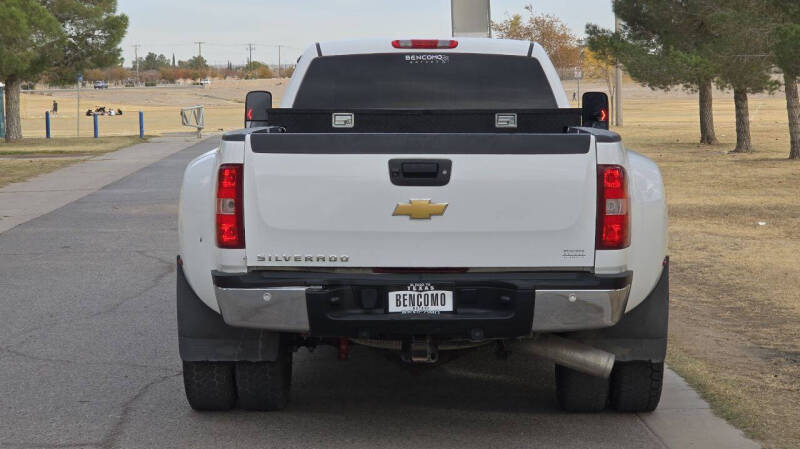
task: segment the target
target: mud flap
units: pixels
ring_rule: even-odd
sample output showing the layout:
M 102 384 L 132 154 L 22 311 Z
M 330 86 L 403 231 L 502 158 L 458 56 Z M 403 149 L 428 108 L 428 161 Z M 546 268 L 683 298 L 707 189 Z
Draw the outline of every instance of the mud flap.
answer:
M 203 361 L 241 361 L 256 362 L 277 360 L 281 341 L 281 333 L 252 329 L 238 328 L 227 325 L 220 314 L 209 308 L 195 293 L 185 278 L 182 266 L 178 262 L 177 273 L 177 312 L 180 358 L 186 362 Z
M 623 362 L 630 361 L 647 361 L 657 363 L 663 362 L 666 355 L 668 332 L 669 294 L 669 258 L 665 262 L 661 277 L 654 288 L 645 300 L 630 312 L 625 314 L 618 324 L 609 328 L 589 331 L 575 332 L 564 334 L 566 337 L 578 340 L 595 347 L 614 353 L 617 361 Z

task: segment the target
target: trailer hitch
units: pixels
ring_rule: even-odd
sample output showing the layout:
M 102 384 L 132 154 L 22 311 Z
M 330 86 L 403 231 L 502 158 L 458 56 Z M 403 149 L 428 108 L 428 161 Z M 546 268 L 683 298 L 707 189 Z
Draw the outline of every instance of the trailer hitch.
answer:
M 402 349 L 402 360 L 407 363 L 426 363 L 430 364 L 438 362 L 438 348 L 436 344 L 431 338 L 430 336 L 418 337 L 415 336 L 410 339 L 403 342 Z

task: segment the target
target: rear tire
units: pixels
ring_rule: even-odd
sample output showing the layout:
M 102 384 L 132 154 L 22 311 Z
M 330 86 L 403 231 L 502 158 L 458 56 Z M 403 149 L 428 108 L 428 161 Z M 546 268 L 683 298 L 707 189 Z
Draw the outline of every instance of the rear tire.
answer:
M 557 401 L 560 407 L 565 411 L 583 413 L 593 413 L 603 411 L 608 403 L 609 387 L 608 379 L 588 375 L 560 365 L 556 365 L 555 369 Z
M 664 364 L 640 361 L 620 362 L 614 365 L 611 380 L 611 407 L 620 412 L 650 412 L 656 409 L 661 397 L 663 382 Z
M 191 407 L 198 411 L 226 411 L 234 407 L 236 400 L 236 395 L 234 383 L 234 368 L 233 363 L 219 362 L 187 362 L 183 361 L 183 375 L 186 397 Z
M 271 362 L 236 362 L 236 387 L 238 395 L 239 406 L 244 410 L 257 411 L 272 411 L 284 409 L 288 403 L 290 395 L 292 368 L 292 353 L 286 350 L 282 350 L 277 361 Z

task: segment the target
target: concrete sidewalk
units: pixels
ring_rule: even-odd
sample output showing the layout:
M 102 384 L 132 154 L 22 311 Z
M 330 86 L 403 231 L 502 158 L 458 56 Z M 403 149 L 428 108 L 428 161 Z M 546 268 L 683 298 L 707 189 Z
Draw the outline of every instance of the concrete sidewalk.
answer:
M 200 142 L 195 137 L 159 137 L 140 144 L 97 156 L 85 161 L 18 183 L 11 184 L 0 189 L 0 233 L 59 208 L 158 161 L 174 153 Z
M 639 418 L 665 448 L 730 449 L 756 449 L 761 447 L 759 444 L 745 437 L 741 431 L 735 428 L 723 419 L 713 414 L 708 403 L 679 376 L 669 368 L 665 369 L 662 399 L 655 412 L 639 414 Z

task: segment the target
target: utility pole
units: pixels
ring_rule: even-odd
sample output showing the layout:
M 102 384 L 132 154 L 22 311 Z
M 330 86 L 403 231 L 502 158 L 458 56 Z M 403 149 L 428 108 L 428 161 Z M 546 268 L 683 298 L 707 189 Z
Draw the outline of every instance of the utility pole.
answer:
M 248 63 L 248 68 L 249 70 L 252 66 L 252 53 L 254 49 L 254 44 L 250 43 L 248 43 L 249 56 Z
M 137 45 L 133 45 L 135 52 L 135 56 L 134 60 L 136 75 L 136 82 L 138 85 L 139 79 L 139 65 L 138 54 L 138 50 L 140 46 L 139 44 L 135 44 Z
M 280 79 L 281 75 L 281 45 L 278 45 L 278 76 Z
M 623 126 L 623 111 L 622 113 L 623 105 L 622 83 L 623 81 L 622 66 L 618 63 L 616 67 L 616 78 L 615 83 L 616 87 L 615 92 L 615 115 L 616 119 L 615 124 L 617 126 Z M 622 23 L 618 16 L 615 15 L 615 32 L 617 33 L 621 32 Z
M 76 126 L 76 136 L 80 138 L 80 119 L 81 115 L 80 104 L 80 91 L 81 85 L 83 78 L 82 74 L 78 74 L 77 79 L 77 103 Z
M 207 42 L 198 41 L 193 42 L 198 45 L 198 54 L 201 58 L 202 56 L 202 45 L 206 43 Z

